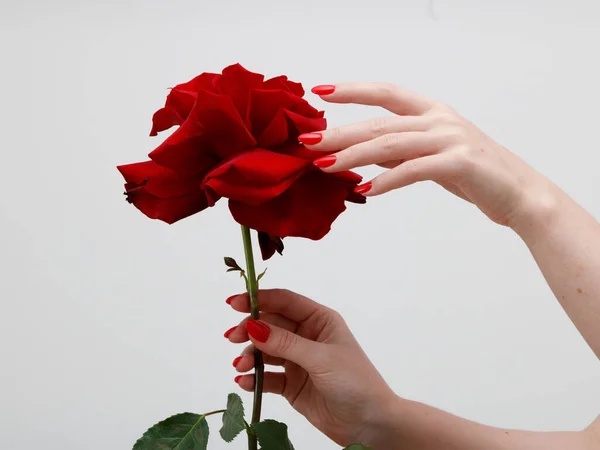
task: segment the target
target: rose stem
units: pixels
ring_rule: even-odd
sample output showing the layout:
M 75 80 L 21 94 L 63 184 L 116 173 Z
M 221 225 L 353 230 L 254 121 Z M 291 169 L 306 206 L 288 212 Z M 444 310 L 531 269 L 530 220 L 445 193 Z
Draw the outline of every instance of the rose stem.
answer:
M 248 227 L 242 226 L 242 233 L 246 264 L 248 284 L 247 282 L 247 290 L 249 295 L 251 308 L 251 315 L 252 319 L 259 320 L 258 283 L 256 276 L 250 231 Z M 251 424 L 258 423 L 260 420 L 262 402 L 264 367 L 262 353 L 255 348 L 255 377 L 254 398 Z M 249 433 L 249 450 L 257 450 L 257 440 L 254 433 Z

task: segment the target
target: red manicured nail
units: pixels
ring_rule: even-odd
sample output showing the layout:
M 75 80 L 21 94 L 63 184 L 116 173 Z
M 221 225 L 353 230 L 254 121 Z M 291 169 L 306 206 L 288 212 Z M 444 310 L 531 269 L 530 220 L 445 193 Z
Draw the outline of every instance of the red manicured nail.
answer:
M 311 91 L 315 94 L 318 95 L 327 95 L 332 94 L 335 90 L 335 86 L 333 85 L 320 85 L 313 87 Z
M 237 297 L 239 296 L 236 294 L 231 296 L 226 299 L 226 303 L 230 305 L 233 300 Z
M 224 337 L 227 338 L 237 329 L 237 326 L 231 328 L 224 333 Z
M 314 145 L 319 143 L 322 139 L 322 134 L 318 133 L 305 133 L 298 136 L 298 139 L 301 143 L 309 145 Z
M 240 383 L 239 382 L 242 377 L 240 374 L 238 377 L 237 375 L 234 379 L 234 382 L 236 383 Z
M 363 194 L 371 190 L 372 186 L 372 182 L 368 182 L 358 186 L 354 189 L 354 192 L 359 194 Z
M 319 168 L 324 168 L 332 166 L 336 161 L 336 159 L 337 159 L 335 155 L 326 155 L 328 156 L 321 157 L 313 161 L 313 165 L 314 165 Z
M 270 333 L 270 329 L 267 325 L 262 322 L 255 320 L 251 319 L 247 321 L 246 326 L 249 335 L 258 341 L 264 343 L 268 340 Z
M 243 356 L 240 356 L 236 357 L 233 361 L 233 367 L 237 367 L 238 363 L 241 361 L 242 357 Z

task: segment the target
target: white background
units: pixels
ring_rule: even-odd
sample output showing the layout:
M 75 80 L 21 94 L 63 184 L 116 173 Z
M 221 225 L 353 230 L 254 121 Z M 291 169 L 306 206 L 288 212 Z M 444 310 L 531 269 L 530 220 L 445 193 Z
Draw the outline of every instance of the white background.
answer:
M 240 351 L 221 336 L 241 318 L 223 303 L 226 297 L 241 290 L 240 280 L 223 272 L 222 256 L 242 257 L 239 227 L 230 219 L 225 203 L 173 226 L 149 220 L 124 201 L 117 165 L 142 160 L 163 138 L 148 138 L 151 114 L 163 104 L 167 88 L 205 71 L 218 71 L 235 61 L 271 77 L 283 73 L 307 86 L 345 81 L 391 81 L 448 103 L 552 179 L 599 218 L 600 162 L 598 138 L 600 3 L 596 0 L 492 0 L 249 1 L 204 0 L 0 1 L 0 121 L 2 158 L 0 184 L 0 441 L 5 449 L 128 449 L 148 426 L 170 414 L 189 410 L 202 412 L 222 407 L 227 393 L 236 389 L 231 361 Z M 272 259 L 263 286 L 292 288 L 340 310 L 372 359 L 398 393 L 487 424 L 537 430 L 582 429 L 599 413 L 600 365 L 555 300 L 523 243 L 511 231 L 490 223 L 478 210 L 431 184 L 422 184 L 349 208 L 322 242 L 287 239 L 285 257 Z M 270 396 L 265 399 L 265 416 L 288 422 L 296 449 L 337 448 L 280 399 Z M 356 106 L 328 105 L 309 93 L 310 102 L 326 110 L 331 127 L 382 115 L 381 111 Z M 220 419 L 213 418 L 212 450 L 227 447 L 216 436 Z M 245 448 L 244 439 L 227 448 Z

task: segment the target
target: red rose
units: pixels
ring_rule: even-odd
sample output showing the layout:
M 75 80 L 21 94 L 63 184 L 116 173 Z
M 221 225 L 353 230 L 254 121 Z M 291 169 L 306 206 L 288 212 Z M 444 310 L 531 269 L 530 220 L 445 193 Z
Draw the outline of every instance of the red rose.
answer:
M 230 211 L 237 222 L 259 232 L 259 240 L 264 260 L 283 249 L 281 238 L 289 236 L 303 237 L 318 240 L 328 232 L 332 223 L 345 208 L 345 201 L 364 203 L 365 197 L 354 193 L 353 189 L 362 179 L 353 172 L 326 174 L 313 166 L 312 161 L 321 155 L 306 148 L 296 140 L 299 134 L 326 129 L 324 115 L 303 99 L 304 91 L 301 85 L 281 76 L 264 81 L 263 75 L 250 72 L 238 64 L 224 68 L 222 74 L 204 73 L 186 83 L 175 86 L 168 95 L 165 106 L 153 115 L 152 136 L 175 125 L 180 127 L 149 155 L 151 161 L 119 166 L 119 170 L 124 177 L 127 200 L 149 217 L 172 223 L 212 206 L 222 197 L 228 198 Z

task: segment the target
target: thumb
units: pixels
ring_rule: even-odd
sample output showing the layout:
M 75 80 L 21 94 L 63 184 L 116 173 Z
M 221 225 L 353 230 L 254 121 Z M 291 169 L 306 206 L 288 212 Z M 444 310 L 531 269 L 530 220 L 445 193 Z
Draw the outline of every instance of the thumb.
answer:
M 248 334 L 255 347 L 266 354 L 288 360 L 298 365 L 308 371 L 317 365 L 322 356 L 324 348 L 322 344 L 306 339 L 286 330 L 261 321 L 251 319 L 246 322 L 246 326 Z

